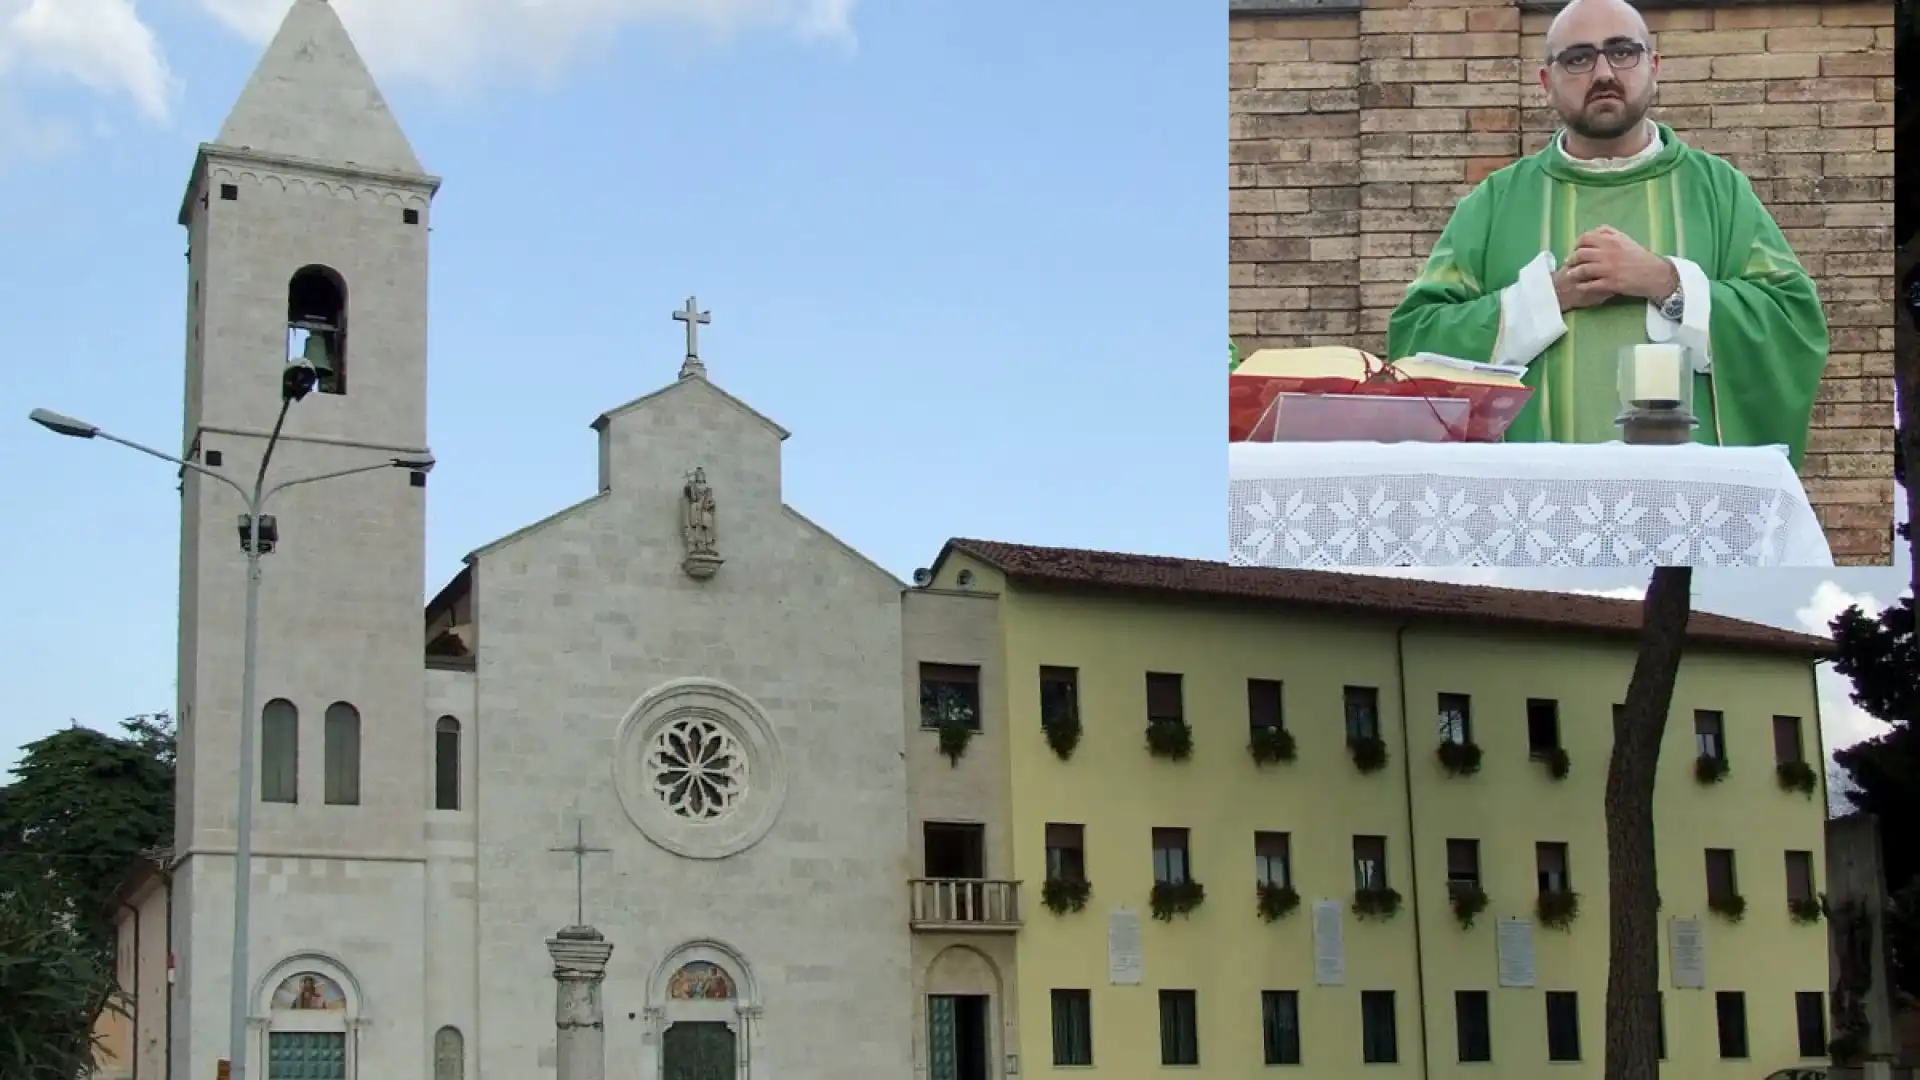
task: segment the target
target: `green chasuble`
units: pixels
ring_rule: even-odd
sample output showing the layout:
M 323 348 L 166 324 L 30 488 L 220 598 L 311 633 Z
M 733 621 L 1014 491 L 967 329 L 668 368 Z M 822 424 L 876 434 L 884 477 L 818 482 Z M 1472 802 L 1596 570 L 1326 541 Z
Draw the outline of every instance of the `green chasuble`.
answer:
M 1798 469 L 1828 348 L 1827 325 L 1814 285 L 1745 177 L 1721 158 L 1684 146 L 1665 125 L 1657 125 L 1663 146 L 1651 159 L 1617 171 L 1580 170 L 1563 155 L 1557 135 L 1548 147 L 1488 177 L 1457 204 L 1422 273 L 1391 316 L 1387 349 L 1393 359 L 1423 351 L 1487 362 L 1495 352 L 1502 319 L 1500 294 L 1543 249 L 1564 265 L 1582 234 L 1602 225 L 1612 226 L 1655 253 L 1698 264 L 1710 284 L 1710 374 L 1695 375 L 1696 442 L 1735 446 L 1785 444 Z M 1562 313 L 1567 332 L 1530 362 L 1524 382 L 1536 392 L 1505 435 L 1508 441 L 1600 442 L 1618 440 L 1618 353 L 1623 346 L 1648 343 L 1646 300 L 1618 298 L 1597 306 Z

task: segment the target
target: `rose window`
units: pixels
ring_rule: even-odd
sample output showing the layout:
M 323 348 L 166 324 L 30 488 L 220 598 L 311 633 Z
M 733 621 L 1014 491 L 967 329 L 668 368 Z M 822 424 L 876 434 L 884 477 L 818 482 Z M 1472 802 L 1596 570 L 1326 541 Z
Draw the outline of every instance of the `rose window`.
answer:
M 714 821 L 728 814 L 747 792 L 748 767 L 745 748 L 728 727 L 705 715 L 675 719 L 661 728 L 646 755 L 646 768 L 654 793 L 672 814 L 693 821 Z

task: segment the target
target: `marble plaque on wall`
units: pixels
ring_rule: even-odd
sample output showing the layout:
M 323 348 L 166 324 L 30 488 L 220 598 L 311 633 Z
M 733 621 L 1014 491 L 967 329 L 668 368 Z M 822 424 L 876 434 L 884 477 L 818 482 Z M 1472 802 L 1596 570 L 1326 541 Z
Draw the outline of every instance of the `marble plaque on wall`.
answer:
M 1679 989 L 1706 989 L 1706 947 L 1704 929 L 1699 918 L 1676 918 L 1669 920 L 1669 968 L 1673 987 Z
M 1346 903 L 1336 900 L 1317 900 L 1313 908 L 1314 957 L 1316 984 L 1323 986 L 1339 986 L 1345 984 L 1344 919 Z
M 1532 988 L 1536 981 L 1536 970 L 1533 923 L 1528 919 L 1503 918 L 1497 921 L 1496 938 L 1498 986 L 1505 988 Z
M 1143 964 L 1140 915 L 1138 911 L 1125 908 L 1115 908 L 1110 911 L 1108 923 L 1108 952 L 1109 980 L 1111 985 L 1139 985 L 1142 980 Z

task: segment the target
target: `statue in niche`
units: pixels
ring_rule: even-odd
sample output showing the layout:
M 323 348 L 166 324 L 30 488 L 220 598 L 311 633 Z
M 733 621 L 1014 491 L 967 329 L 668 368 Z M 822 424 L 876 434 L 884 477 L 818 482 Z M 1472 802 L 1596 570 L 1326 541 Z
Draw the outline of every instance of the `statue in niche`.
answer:
M 712 489 L 707 483 L 703 468 L 697 468 L 688 476 L 683 489 L 682 512 L 682 531 L 686 552 L 683 568 L 692 578 L 703 580 L 712 577 L 722 563 L 717 544 L 716 502 Z

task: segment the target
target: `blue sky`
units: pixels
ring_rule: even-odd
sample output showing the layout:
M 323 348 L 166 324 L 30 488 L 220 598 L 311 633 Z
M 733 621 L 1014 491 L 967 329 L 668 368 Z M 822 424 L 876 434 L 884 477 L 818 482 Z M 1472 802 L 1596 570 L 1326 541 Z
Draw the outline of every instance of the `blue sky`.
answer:
M 713 379 L 795 431 L 785 450 L 787 501 L 904 578 L 954 535 L 1224 558 L 1221 354 L 1226 297 L 1225 6 L 1106 0 L 1099 4 L 932 0 L 855 6 L 854 0 L 558 0 L 534 7 L 515 0 L 335 0 L 427 167 L 447 178 L 434 217 L 430 591 L 475 547 L 591 493 L 596 474 L 591 418 L 674 377 L 683 341 L 668 313 L 691 291 L 715 314 L 702 342 Z M 162 448 L 180 441 L 185 238 L 174 220 L 196 144 L 216 131 L 286 0 L 58 0 L 0 0 L 0 230 L 11 252 L 0 296 L 7 362 L 0 366 L 0 458 L 21 463 L 0 528 L 0 557 L 11 566 L 0 632 L 0 770 L 18 745 L 75 719 L 96 726 L 173 703 L 178 501 L 167 468 L 111 446 L 55 439 L 24 421 L 31 406 L 53 407 Z M 1845 595 L 1894 596 L 1895 571 L 1700 576 L 1702 606 L 1792 626 Z M 1500 584 L 1631 589 L 1634 576 L 1502 575 Z

